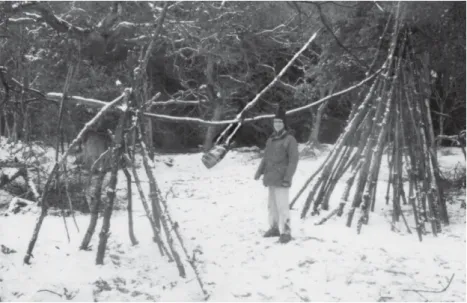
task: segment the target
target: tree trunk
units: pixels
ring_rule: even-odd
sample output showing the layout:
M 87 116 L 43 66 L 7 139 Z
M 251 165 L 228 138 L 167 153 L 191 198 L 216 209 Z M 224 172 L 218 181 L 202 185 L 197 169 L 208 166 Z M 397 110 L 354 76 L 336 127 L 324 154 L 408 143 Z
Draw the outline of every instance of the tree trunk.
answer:
M 23 138 L 24 142 L 29 142 L 30 140 L 30 136 L 29 117 L 29 111 L 28 106 L 25 105 L 24 107 L 23 118 L 23 127 L 22 125 L 23 133 Z
M 145 118 L 145 123 L 144 123 L 146 139 L 146 144 L 148 149 L 149 157 L 153 160 L 155 155 L 153 137 L 153 122 L 151 118 Z
M 312 130 L 309 137 L 308 142 L 308 146 L 312 147 L 316 146 L 318 148 L 320 144 L 319 139 L 320 125 L 321 127 L 322 118 L 326 107 L 328 102 L 324 102 L 317 108 L 318 109 L 314 108 L 311 109 L 312 113 Z M 328 96 L 329 95 L 333 93 L 335 85 L 336 84 L 332 83 L 330 89 L 327 91 L 326 87 L 322 86 L 321 88 L 320 86 L 320 99 L 324 98 L 326 96 L 326 92 Z
M 24 142 L 29 142 L 30 137 L 29 116 L 29 111 L 28 107 L 25 103 L 25 90 L 29 89 L 29 78 L 28 73 L 24 67 L 25 66 L 22 67 L 23 71 L 23 82 L 25 89 L 21 91 L 20 102 L 21 109 L 22 123 L 22 138 Z
M 15 143 L 18 142 L 19 136 L 18 124 L 17 121 L 19 117 L 18 113 L 15 110 L 13 113 L 13 121 L 12 134 L 11 138 Z
M 212 56 L 209 55 L 206 69 L 207 87 L 207 95 L 211 104 L 213 105 L 213 113 L 212 120 L 214 121 L 221 120 L 224 108 L 223 107 L 223 96 L 218 97 L 215 91 L 214 70 L 214 62 Z M 206 152 L 212 148 L 214 144 L 213 140 L 214 140 L 218 126 L 210 125 L 207 129 L 203 145 L 203 151 Z
M 323 114 L 325 108 L 327 104 L 327 102 L 323 102 L 318 108 L 318 109 L 313 108 L 311 109 L 312 117 L 312 130 L 308 139 L 307 145 L 311 148 L 318 147 L 320 146 L 319 137 L 320 128 Z
M 5 136 L 6 138 L 5 130 L 5 126 L 4 128 L 5 122 L 4 115 L 6 114 L 1 115 L 0 113 L 0 136 Z
M 311 129 L 310 136 L 309 134 L 307 145 L 309 146 L 313 146 L 317 141 L 318 143 L 319 126 L 317 122 L 318 120 L 318 114 L 319 108 L 323 106 L 326 103 L 322 103 L 317 110 L 315 106 L 310 109 L 311 119 Z
M 10 124 L 9 126 L 8 116 L 6 112 L 4 113 L 5 127 L 5 135 L 7 138 L 11 138 L 12 134 Z
M 420 83 L 422 93 L 423 101 L 426 107 L 422 106 L 422 113 L 424 108 L 429 109 L 429 102 L 431 96 L 430 73 L 429 62 L 430 58 L 429 57 L 429 53 L 425 52 L 422 58 L 422 67 Z M 427 139 L 429 144 L 429 148 L 435 151 L 434 157 L 437 162 L 437 156 L 435 147 L 436 147 L 435 143 L 435 139 L 432 120 L 431 115 L 431 111 L 424 112 L 426 122 L 427 134 Z
M 205 137 L 203 147 L 203 151 L 206 152 L 210 150 L 213 146 L 215 142 L 214 141 L 214 137 L 215 137 L 218 126 L 212 125 L 211 125 L 207 127 L 207 131 Z M 214 121 L 220 120 L 222 116 L 223 110 L 223 105 L 218 103 L 217 102 L 214 106 L 214 113 L 212 119 Z

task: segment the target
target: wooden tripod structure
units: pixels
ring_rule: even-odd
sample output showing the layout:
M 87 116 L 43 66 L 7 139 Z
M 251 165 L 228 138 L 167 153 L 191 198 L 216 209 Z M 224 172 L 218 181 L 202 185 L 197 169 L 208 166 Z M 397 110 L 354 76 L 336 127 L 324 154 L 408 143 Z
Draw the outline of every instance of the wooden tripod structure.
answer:
M 377 183 L 384 152 L 386 148 L 390 174 L 387 190 L 386 203 L 392 203 L 392 226 L 402 218 L 409 233 L 410 229 L 401 207 L 401 202 L 411 205 L 417 233 L 421 242 L 425 230 L 424 223 L 430 223 L 433 235 L 441 231 L 441 222 L 449 223 L 445 199 L 440 183 L 440 176 L 435 147 L 435 138 L 430 114 L 429 93 L 429 72 L 425 58 L 418 60 L 410 46 L 410 31 L 400 25 L 399 10 L 396 15 L 389 54 L 383 66 L 383 72 L 376 77 L 363 100 L 353 108 L 345 132 L 341 135 L 325 161 L 320 168 L 317 179 L 312 186 L 301 212 L 301 218 L 305 218 L 312 207 L 311 215 L 318 214 L 320 209 L 328 210 L 331 195 L 337 183 L 347 173 L 346 185 L 338 207 L 316 224 L 322 224 L 335 215 L 342 216 L 344 207 L 348 207 L 346 226 L 351 226 L 356 210 L 360 210 L 357 226 L 358 234 L 364 224 L 368 224 L 370 212 L 375 209 Z M 403 181 L 408 178 L 408 183 Z
M 108 239 L 110 235 L 110 224 L 116 192 L 117 177 L 119 169 L 123 169 L 127 179 L 128 191 L 128 211 L 130 240 L 135 246 L 137 242 L 133 229 L 131 189 L 131 175 L 135 180 L 142 203 L 153 232 L 153 240 L 157 243 L 161 256 L 167 256 L 169 262 L 175 261 L 180 276 L 186 278 L 186 270 L 175 244 L 174 237 L 178 240 L 187 261 L 191 266 L 203 293 L 205 300 L 210 296 L 204 287 L 195 263 L 195 256 L 190 257 L 178 228 L 178 224 L 171 219 L 167 203 L 160 190 L 153 172 L 151 157 L 145 142 L 145 128 L 144 113 L 149 105 L 147 77 L 145 72 L 151 52 L 157 38 L 160 34 L 169 3 L 166 2 L 159 18 L 155 32 L 146 50 L 145 55 L 141 54 L 140 63 L 134 70 L 132 88 L 126 88 L 121 95 L 114 100 L 104 105 L 100 110 L 83 128 L 72 142 L 68 149 L 56 163 L 49 175 L 40 200 L 41 212 L 35 227 L 23 261 L 28 265 L 44 219 L 47 215 L 48 207 L 47 198 L 52 182 L 65 162 L 69 153 L 82 139 L 85 133 L 93 126 L 107 113 L 114 109 L 118 105 L 120 114 L 117 126 L 113 134 L 113 139 L 110 148 L 99 157 L 93 167 L 105 156 L 110 158 L 111 167 L 110 172 L 110 181 L 106 192 L 108 200 L 104 207 L 104 211 L 102 228 L 99 234 L 99 243 L 97 249 L 96 264 L 103 264 Z M 98 213 L 103 179 L 107 171 L 102 171 L 99 176 L 95 191 L 90 203 L 91 217 L 89 226 L 81 244 L 80 249 L 88 249 L 98 218 Z M 144 169 L 148 177 L 150 185 L 149 197 L 152 208 L 150 208 L 141 186 L 140 180 L 134 164 L 134 149 L 137 142 L 141 147 Z M 66 88 L 62 100 L 62 106 L 66 93 Z M 162 240 L 165 233 L 166 241 Z

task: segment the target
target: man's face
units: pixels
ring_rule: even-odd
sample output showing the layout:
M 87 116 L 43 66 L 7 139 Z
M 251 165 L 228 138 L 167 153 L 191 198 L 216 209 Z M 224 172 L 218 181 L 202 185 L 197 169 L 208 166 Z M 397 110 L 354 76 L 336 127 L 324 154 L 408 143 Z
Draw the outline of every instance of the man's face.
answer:
M 275 131 L 278 132 L 282 130 L 284 128 L 284 124 L 282 120 L 280 119 L 274 118 L 273 121 L 273 126 Z

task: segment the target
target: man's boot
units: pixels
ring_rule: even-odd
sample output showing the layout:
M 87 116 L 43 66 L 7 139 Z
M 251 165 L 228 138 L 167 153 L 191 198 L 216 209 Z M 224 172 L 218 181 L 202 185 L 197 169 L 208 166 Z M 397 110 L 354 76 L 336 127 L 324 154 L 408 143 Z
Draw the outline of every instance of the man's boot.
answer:
M 279 241 L 281 244 L 285 244 L 289 242 L 290 240 L 291 242 L 291 235 L 289 234 L 281 234 L 279 240 Z
M 273 227 L 271 228 L 265 233 L 263 237 L 278 237 L 280 236 L 280 232 L 279 232 L 278 228 Z

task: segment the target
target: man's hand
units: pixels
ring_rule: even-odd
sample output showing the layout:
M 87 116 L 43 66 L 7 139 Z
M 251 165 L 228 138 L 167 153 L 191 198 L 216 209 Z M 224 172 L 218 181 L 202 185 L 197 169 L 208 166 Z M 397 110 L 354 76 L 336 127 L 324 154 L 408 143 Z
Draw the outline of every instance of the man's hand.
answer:
M 259 174 L 255 174 L 254 179 L 255 180 L 259 180 L 261 176 Z
M 288 181 L 284 181 L 286 180 L 282 181 L 282 186 L 287 188 L 291 186 L 291 183 Z

